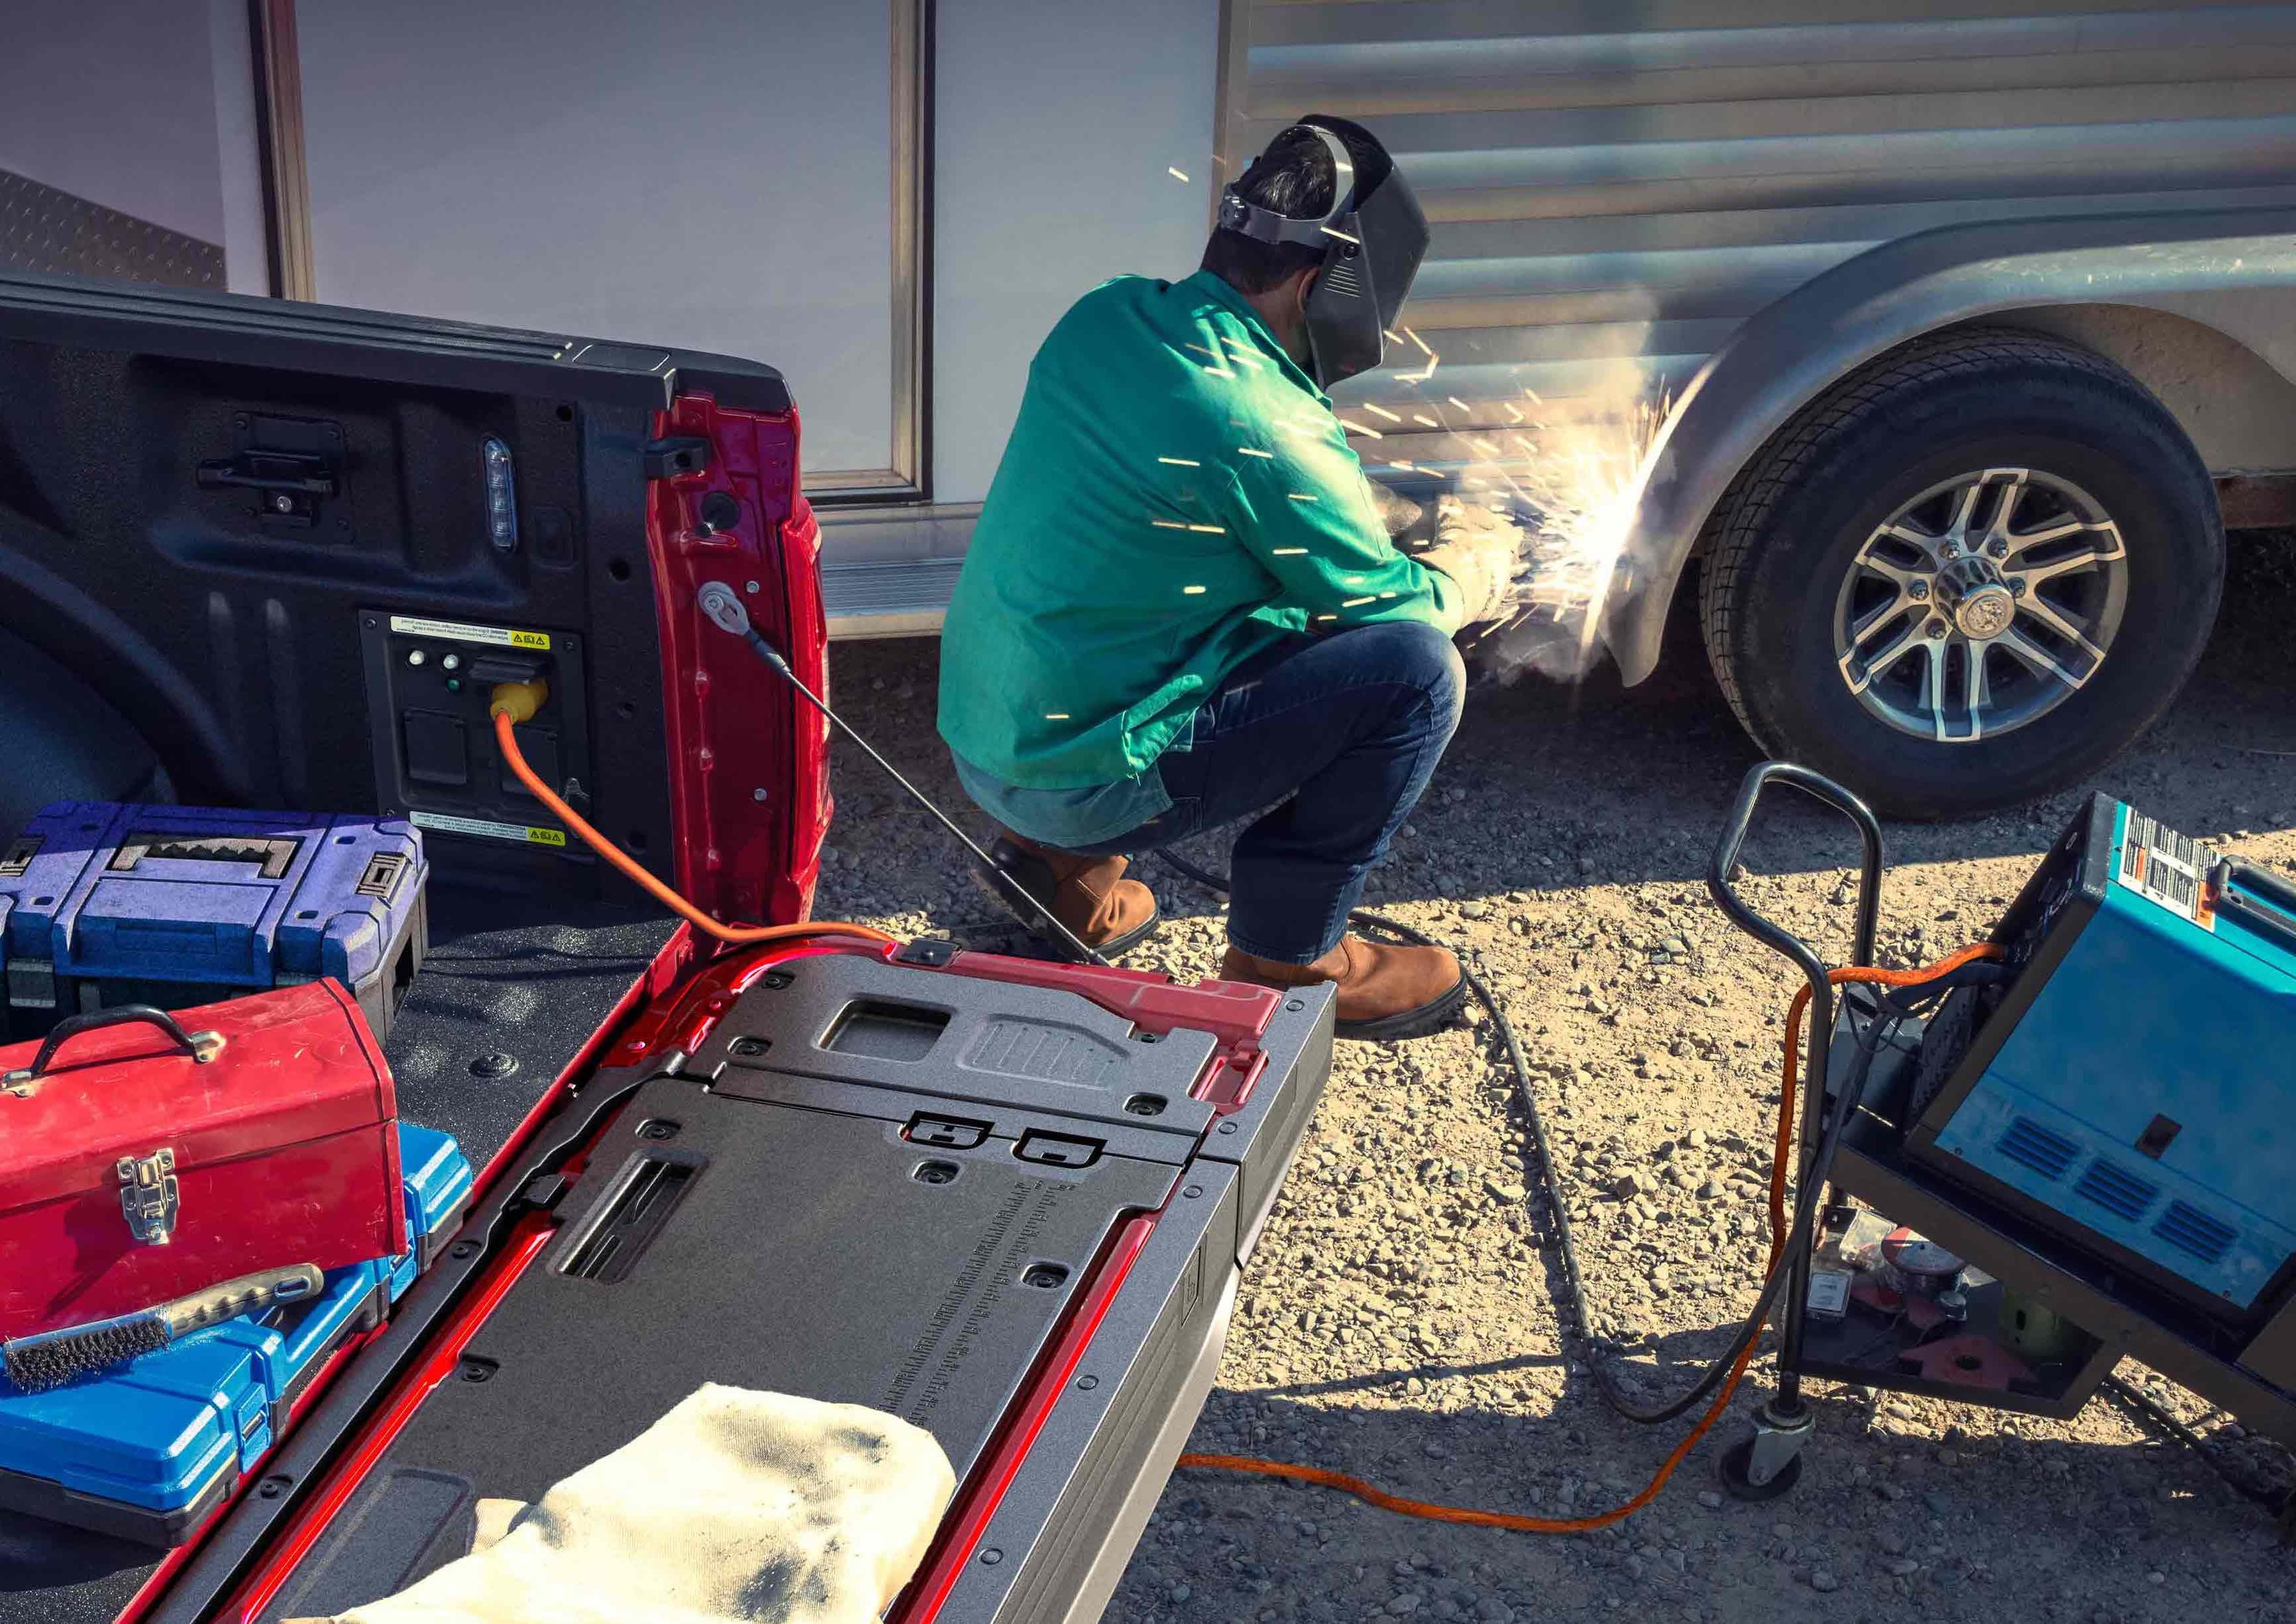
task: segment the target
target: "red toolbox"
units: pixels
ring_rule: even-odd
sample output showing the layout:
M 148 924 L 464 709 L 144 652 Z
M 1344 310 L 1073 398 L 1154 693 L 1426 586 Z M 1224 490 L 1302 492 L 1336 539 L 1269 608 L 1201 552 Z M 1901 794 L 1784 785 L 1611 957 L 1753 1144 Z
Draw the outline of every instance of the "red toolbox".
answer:
M 391 1254 L 403 1245 L 403 1206 L 391 1076 L 357 1005 L 330 979 L 168 1014 L 139 1005 L 106 1010 L 60 1022 L 44 1040 L 0 1047 L 0 1339 L 130 1313 L 256 1270 L 306 1263 L 329 1269 Z

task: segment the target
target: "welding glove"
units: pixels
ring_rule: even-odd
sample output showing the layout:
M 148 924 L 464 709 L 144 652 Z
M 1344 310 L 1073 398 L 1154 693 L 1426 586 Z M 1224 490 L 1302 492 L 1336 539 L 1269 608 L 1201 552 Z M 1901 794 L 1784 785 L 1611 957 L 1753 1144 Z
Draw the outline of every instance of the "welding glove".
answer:
M 1421 565 L 1446 575 L 1457 588 L 1460 605 L 1459 627 L 1498 619 L 1513 606 L 1514 577 L 1519 568 L 1522 537 L 1519 525 L 1507 517 L 1448 495 L 1439 499 L 1436 545 L 1416 555 Z
M 1398 538 L 1418 523 L 1424 512 L 1420 504 L 1378 482 L 1365 479 L 1371 500 L 1387 536 L 1392 540 Z
M 949 1461 L 931 1435 L 893 1415 L 858 1407 L 705 1383 L 636 1439 L 562 1480 L 532 1505 L 482 1500 L 473 1550 L 394 1595 L 336 1615 L 337 1624 L 721 1624 L 772 1618 L 784 1624 L 873 1624 L 917 1569 L 955 1485 Z

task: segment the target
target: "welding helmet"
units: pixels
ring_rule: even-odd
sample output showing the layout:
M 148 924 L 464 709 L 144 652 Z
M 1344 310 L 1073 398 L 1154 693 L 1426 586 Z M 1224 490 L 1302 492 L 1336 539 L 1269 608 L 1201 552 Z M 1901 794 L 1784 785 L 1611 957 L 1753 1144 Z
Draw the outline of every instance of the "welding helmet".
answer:
M 1315 114 L 1289 127 L 1313 132 L 1332 156 L 1336 183 L 1332 209 L 1319 219 L 1283 216 L 1243 199 L 1232 185 L 1222 193 L 1217 225 L 1263 243 L 1288 243 L 1322 250 L 1324 257 L 1303 308 L 1314 377 L 1322 389 L 1373 368 L 1382 359 L 1385 332 L 1392 328 L 1431 239 L 1427 221 L 1411 187 L 1376 138 L 1358 124 Z

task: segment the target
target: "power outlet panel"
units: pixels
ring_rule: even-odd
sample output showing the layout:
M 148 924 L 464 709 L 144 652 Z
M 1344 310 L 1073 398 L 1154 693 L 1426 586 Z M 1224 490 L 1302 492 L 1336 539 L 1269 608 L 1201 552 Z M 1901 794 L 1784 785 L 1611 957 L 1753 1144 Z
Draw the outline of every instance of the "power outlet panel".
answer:
M 412 818 L 437 850 L 506 853 L 506 849 L 587 862 L 590 855 L 516 778 L 498 750 L 488 709 L 492 690 L 501 682 L 541 680 L 549 697 L 533 720 L 515 730 L 521 752 L 538 775 L 584 816 L 594 818 L 583 647 L 579 636 L 538 627 L 483 624 L 364 610 L 358 618 L 378 796 L 382 808 Z

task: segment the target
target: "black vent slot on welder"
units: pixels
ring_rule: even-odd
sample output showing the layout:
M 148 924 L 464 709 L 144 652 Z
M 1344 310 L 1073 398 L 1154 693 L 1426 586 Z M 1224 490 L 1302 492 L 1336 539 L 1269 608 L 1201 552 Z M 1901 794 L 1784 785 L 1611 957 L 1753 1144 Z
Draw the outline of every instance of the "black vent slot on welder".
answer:
M 2075 1186 L 2075 1192 L 2129 1222 L 2140 1218 L 2159 1193 L 2157 1187 L 2101 1157 L 2090 1164 Z
M 882 1000 L 864 999 L 850 1003 L 840 1012 L 821 1046 L 826 1050 L 896 1062 L 914 1062 L 926 1057 L 948 1025 L 950 1017 L 947 1011 Z
M 1997 1152 L 2054 1181 L 2062 1178 L 2070 1167 L 2079 1147 L 2071 1141 L 2034 1122 L 2030 1118 L 2017 1117 L 1997 1144 Z
M 692 1188 L 702 1165 L 700 1158 L 675 1152 L 655 1152 L 636 1156 L 623 1169 L 613 1188 L 558 1269 L 563 1275 L 611 1284 L 624 1279 Z
M 2155 1234 L 2207 1263 L 2214 1264 L 2223 1258 L 2238 1234 L 2232 1226 L 2180 1200 L 2172 1200 L 2153 1229 Z

